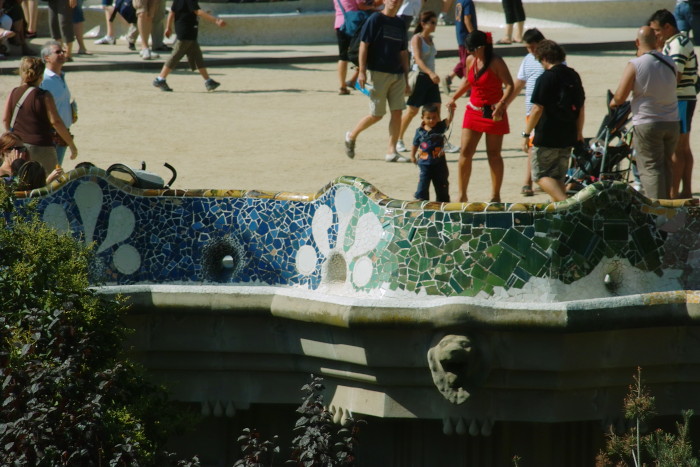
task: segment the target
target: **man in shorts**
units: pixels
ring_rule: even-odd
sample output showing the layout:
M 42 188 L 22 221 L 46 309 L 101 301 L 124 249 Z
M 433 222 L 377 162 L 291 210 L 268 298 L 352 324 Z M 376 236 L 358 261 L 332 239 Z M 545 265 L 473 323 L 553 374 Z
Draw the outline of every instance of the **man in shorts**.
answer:
M 698 62 L 691 40 L 678 30 L 675 18 L 671 12 L 665 9 L 656 11 L 649 20 L 648 24 L 654 31 L 659 42 L 662 46 L 662 53 L 668 56 L 675 62 L 677 71 L 677 81 L 676 94 L 678 98 L 678 108 L 681 125 L 680 134 L 672 160 L 672 180 L 670 194 L 671 198 L 691 198 L 693 194 L 691 186 L 693 163 L 693 156 L 690 144 L 690 132 L 693 114 L 696 106 L 696 85 L 698 69 Z
M 362 89 L 367 82 L 367 72 L 369 72 L 373 87 L 369 92 L 370 101 L 370 114 L 362 118 L 353 130 L 346 132 L 345 139 L 345 152 L 350 159 L 355 157 L 355 142 L 360 133 L 379 121 L 385 115 L 388 101 L 390 114 L 389 131 L 390 135 L 385 160 L 389 162 L 410 162 L 410 159 L 399 154 L 395 149 L 400 129 L 402 111 L 405 109 L 405 95 L 408 88 L 408 78 L 409 64 L 407 46 L 407 32 L 403 21 L 396 16 L 402 0 L 386 0 L 384 10 L 371 16 L 363 25 L 359 55 L 359 66 L 358 83 Z
M 527 153 L 529 149 L 530 133 L 535 130 L 532 152 L 532 179 L 555 201 L 566 200 L 565 179 L 572 148 L 576 142 L 583 140 L 584 108 L 585 95 L 579 74 L 564 64 L 567 55 L 560 46 L 551 40 L 543 40 L 536 46 L 535 55 L 545 70 L 536 81 L 531 100 L 532 108 L 523 133 L 522 150 Z
M 137 16 L 137 25 L 141 42 L 141 47 L 140 56 L 145 60 L 149 60 L 159 58 L 159 55 L 152 52 L 148 43 L 152 31 L 154 19 L 157 13 L 157 8 L 162 3 L 158 0 L 133 0 L 133 7 L 135 8 Z

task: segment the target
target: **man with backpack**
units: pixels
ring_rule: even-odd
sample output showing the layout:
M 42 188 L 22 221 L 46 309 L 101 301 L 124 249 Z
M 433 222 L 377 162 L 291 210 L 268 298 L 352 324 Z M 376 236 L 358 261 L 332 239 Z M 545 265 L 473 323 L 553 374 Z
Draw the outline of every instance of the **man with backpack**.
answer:
M 528 153 L 530 134 L 535 129 L 532 152 L 532 179 L 555 201 L 566 200 L 565 179 L 572 148 L 578 141 L 583 141 L 582 131 L 585 117 L 584 107 L 585 95 L 580 77 L 577 72 L 563 63 L 566 58 L 565 51 L 552 40 L 543 40 L 536 46 L 535 55 L 545 70 L 536 82 L 531 99 L 532 108 L 523 133 L 523 151 Z
M 345 136 L 345 152 L 350 159 L 355 157 L 355 142 L 360 133 L 379 121 L 386 112 L 386 106 L 388 101 L 390 113 L 389 132 L 390 136 L 385 161 L 390 162 L 410 162 L 410 159 L 400 155 L 395 149 L 400 129 L 401 115 L 404 109 L 409 67 L 407 47 L 407 32 L 403 21 L 396 16 L 402 0 L 385 0 L 385 9 L 366 20 L 363 26 L 359 51 L 359 72 L 357 82 L 362 89 L 368 81 L 367 71 L 374 87 L 369 92 L 370 102 L 370 114 L 362 118 L 353 130 L 347 132 Z

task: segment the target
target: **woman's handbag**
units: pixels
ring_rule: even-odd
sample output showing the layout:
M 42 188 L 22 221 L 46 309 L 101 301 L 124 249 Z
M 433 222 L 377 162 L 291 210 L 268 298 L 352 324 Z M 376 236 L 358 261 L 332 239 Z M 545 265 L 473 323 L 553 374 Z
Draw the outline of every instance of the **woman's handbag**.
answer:
M 344 22 L 339 29 L 347 35 L 352 37 L 358 29 L 360 29 L 366 20 L 370 15 L 371 11 L 359 10 L 346 12 L 339 0 L 336 1 L 344 17 Z

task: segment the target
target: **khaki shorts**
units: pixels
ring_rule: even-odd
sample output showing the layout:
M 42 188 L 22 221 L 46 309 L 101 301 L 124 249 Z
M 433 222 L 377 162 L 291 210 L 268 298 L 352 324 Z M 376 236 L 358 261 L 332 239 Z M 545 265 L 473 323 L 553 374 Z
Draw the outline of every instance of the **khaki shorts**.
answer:
M 203 56 L 199 45 L 196 40 L 177 40 L 174 45 L 173 50 L 165 64 L 169 69 L 174 69 L 180 61 L 186 54 L 190 68 L 190 69 L 194 71 L 204 67 Z
M 370 114 L 376 117 L 380 117 L 386 114 L 386 104 L 388 100 L 390 110 L 404 110 L 406 106 L 405 100 L 406 80 L 404 73 L 399 74 L 387 73 L 369 70 L 370 77 L 373 87 L 370 93 Z
M 550 148 L 533 146 L 532 151 L 531 170 L 532 180 L 536 182 L 541 178 L 546 177 L 552 178 L 557 180 L 564 181 L 565 179 L 569 164 L 569 160 L 571 156 L 572 147 L 562 148 Z
M 133 0 L 133 6 L 136 11 L 137 16 L 143 13 L 147 13 L 148 17 L 154 18 L 156 13 L 156 9 L 158 1 L 156 0 Z
M 57 154 L 55 146 L 40 146 L 24 143 L 28 150 L 30 160 L 39 162 L 45 170 L 47 176 L 55 169 L 58 164 Z

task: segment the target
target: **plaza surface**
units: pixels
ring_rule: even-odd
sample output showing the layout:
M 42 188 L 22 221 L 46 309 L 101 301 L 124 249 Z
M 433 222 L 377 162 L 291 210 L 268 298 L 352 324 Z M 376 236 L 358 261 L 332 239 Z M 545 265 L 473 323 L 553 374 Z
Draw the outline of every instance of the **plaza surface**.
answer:
M 419 172 L 413 164 L 384 163 L 388 118 L 381 121 L 359 136 L 354 161 L 344 155 L 343 134 L 368 112 L 368 99 L 357 91 L 349 96 L 339 96 L 335 57 L 336 45 L 240 46 L 204 47 L 204 55 L 213 78 L 223 83 L 215 93 L 206 93 L 201 78 L 182 66 L 167 79 L 174 93 L 163 93 L 150 84 L 164 60 L 144 62 L 121 41 L 116 46 L 88 44 L 93 56 L 81 56 L 66 66 L 68 84 L 79 105 L 79 120 L 72 128 L 80 152 L 77 161 L 65 160 L 64 169 L 71 169 L 79 161 L 90 161 L 103 168 L 119 161 L 136 167 L 142 162 L 167 180 L 170 172 L 161 165 L 167 161 L 179 170 L 174 188 L 222 188 L 252 190 L 315 192 L 340 174 L 363 177 L 391 197 L 412 200 Z M 607 89 L 615 89 L 627 61 L 633 56 L 634 28 L 572 28 L 543 30 L 546 36 L 563 44 L 569 53 L 567 62 L 581 74 L 587 96 L 584 136 L 594 136 L 606 112 L 605 101 Z M 524 95 L 518 96 L 508 111 L 512 132 L 504 138 L 505 177 L 501 200 L 544 202 L 548 197 L 540 192 L 528 199 L 520 195 L 526 160 L 520 148 L 524 116 Z M 490 195 L 490 179 L 483 140 L 477 151 L 469 191 L 469 201 L 487 200 Z M 453 27 L 439 27 L 435 40 L 442 57 L 437 60 L 437 72 L 443 76 L 455 65 L 455 44 Z M 0 64 L 0 87 L 3 97 L 19 82 L 14 72 L 19 62 L 15 57 Z M 514 77 L 525 51 L 522 46 L 497 46 L 497 53 L 503 54 Z M 452 198 L 457 199 L 457 153 L 448 155 Z M 462 118 L 466 100 L 460 99 L 450 140 L 458 145 Z M 696 154 L 700 154 L 700 138 L 697 128 L 690 140 Z M 415 120 L 406 135 L 407 142 L 419 123 Z M 695 193 L 700 185 L 700 177 L 694 176 Z M 45 40 L 39 38 L 32 43 L 37 49 Z M 496 39 L 502 31 L 492 30 Z

